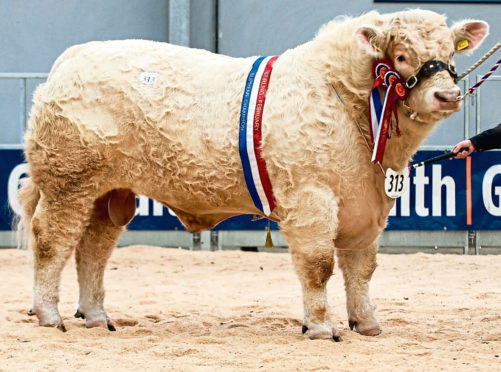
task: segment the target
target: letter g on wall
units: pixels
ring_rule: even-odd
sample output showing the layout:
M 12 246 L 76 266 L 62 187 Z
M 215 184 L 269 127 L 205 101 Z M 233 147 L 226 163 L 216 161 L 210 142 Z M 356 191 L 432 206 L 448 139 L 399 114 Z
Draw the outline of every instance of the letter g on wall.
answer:
M 486 209 L 491 215 L 496 216 L 501 216 L 501 186 L 494 186 L 494 194 L 497 195 L 497 206 L 494 202 L 492 195 L 492 186 L 495 176 L 501 175 L 501 165 L 497 164 L 498 165 L 491 166 L 486 172 L 483 179 L 482 187 L 482 191 L 483 201 Z

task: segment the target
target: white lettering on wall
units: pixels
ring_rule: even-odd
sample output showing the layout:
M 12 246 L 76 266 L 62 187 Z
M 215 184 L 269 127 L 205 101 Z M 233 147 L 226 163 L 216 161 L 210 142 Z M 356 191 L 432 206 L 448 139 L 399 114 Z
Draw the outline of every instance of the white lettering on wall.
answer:
M 13 168 L 9 176 L 8 183 L 8 200 L 10 207 L 17 215 L 21 215 L 22 211 L 22 207 L 19 200 L 18 193 L 19 186 L 19 182 L 23 175 L 28 173 L 29 168 L 27 163 L 22 163 Z
M 410 216 L 410 187 L 408 187 L 404 194 L 401 196 L 400 201 L 400 209 L 401 207 L 400 214 L 403 218 L 404 217 Z
M 495 176 L 501 173 L 501 165 L 498 164 L 491 167 L 487 170 L 484 176 L 482 185 L 482 189 L 483 201 L 486 209 L 491 215 L 496 216 L 501 216 L 501 187 L 499 186 L 494 187 L 494 194 L 497 195 L 497 206 L 494 202 L 492 196 L 492 184 Z
M 136 203 L 136 216 L 150 216 L 150 199 L 143 195 L 138 195 Z M 163 216 L 164 210 L 164 205 L 154 199 L 153 202 L 152 215 L 156 217 Z M 176 216 L 171 210 L 167 208 L 169 215 L 176 217 Z
M 446 190 L 446 216 L 455 216 L 456 212 L 455 197 L 455 183 L 453 178 L 449 176 L 442 177 L 442 165 L 432 165 L 432 216 L 442 216 L 442 187 L 445 186 Z
M 400 205 L 400 216 L 405 217 L 411 216 L 410 215 L 410 186 L 402 195 L 399 199 L 397 199 L 390 211 L 389 216 L 394 217 L 392 216 L 397 216 L 397 205 Z
M 416 188 L 415 193 L 416 200 L 415 201 L 415 211 L 418 216 L 425 217 L 429 215 L 429 209 L 425 207 L 425 202 L 424 198 L 425 194 L 425 186 L 429 184 L 429 178 L 425 176 L 425 167 L 420 167 L 416 169 L 416 173 L 414 177 L 413 182 Z
M 432 165 L 432 216 L 442 216 L 442 188 L 445 187 L 446 216 L 456 216 L 456 208 L 455 181 L 451 176 L 442 177 L 442 165 Z M 501 216 L 501 186 L 495 186 L 494 193 L 497 197 L 493 198 L 491 190 L 493 181 L 496 175 L 501 175 L 501 165 L 494 165 L 488 169 L 484 176 L 482 187 L 483 201 L 486 208 L 489 213 L 494 216 Z M 429 185 L 430 179 L 425 174 L 425 167 L 417 168 L 413 178 L 413 182 L 415 189 L 415 203 L 414 208 L 417 215 L 421 217 L 426 217 L 430 215 L 429 209 L 426 205 L 425 195 L 426 185 Z M 9 176 L 8 183 L 8 200 L 10 207 L 16 214 L 20 214 L 22 210 L 18 197 L 19 181 L 28 171 L 28 164 L 22 163 L 13 168 Z M 163 216 L 164 212 L 164 207 L 160 202 L 153 200 L 152 208 L 150 208 L 150 198 L 140 194 L 137 198 L 136 216 L 143 216 Z M 397 216 L 397 210 L 400 209 L 399 217 L 407 217 L 411 216 L 410 187 L 398 200 L 394 205 L 390 211 L 389 216 Z M 169 216 L 175 216 L 174 212 L 167 208 Z
M 146 196 L 140 195 L 140 196 L 136 198 L 136 215 L 141 216 L 148 216 L 149 214 L 149 200 Z
M 163 216 L 163 210 L 164 206 L 162 204 L 155 200 L 153 200 L 153 216 Z
M 397 214 L 397 210 L 398 198 L 393 205 L 394 206 L 390 209 L 389 216 L 390 217 L 395 217 Z

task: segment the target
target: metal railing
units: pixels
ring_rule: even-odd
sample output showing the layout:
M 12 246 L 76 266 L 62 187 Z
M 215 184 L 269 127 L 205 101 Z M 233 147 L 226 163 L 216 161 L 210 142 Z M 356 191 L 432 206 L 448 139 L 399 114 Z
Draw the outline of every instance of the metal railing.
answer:
M 27 79 L 45 79 L 48 77 L 48 73 L 0 73 L 0 79 L 15 79 L 19 80 L 19 105 L 20 109 L 19 116 L 18 128 L 21 140 L 22 138 L 27 125 Z M 18 144 L 4 144 L 0 143 L 0 149 L 22 149 L 23 145 L 22 142 Z

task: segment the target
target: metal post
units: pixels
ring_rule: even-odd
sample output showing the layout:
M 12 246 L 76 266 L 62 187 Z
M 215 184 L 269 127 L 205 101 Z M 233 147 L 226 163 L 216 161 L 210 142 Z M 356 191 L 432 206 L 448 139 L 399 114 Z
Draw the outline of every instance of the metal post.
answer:
M 200 249 L 204 251 L 208 251 L 212 250 L 211 243 L 211 231 L 209 230 L 207 231 L 203 231 L 200 233 L 201 241 L 200 246 L 201 248 Z
M 23 141 L 24 136 L 24 132 L 26 128 L 26 99 L 27 95 L 26 90 L 26 85 L 27 79 L 23 77 L 19 79 L 20 85 L 20 118 L 19 116 L 20 121 L 19 125 L 20 137 L 20 143 L 24 142 Z
M 215 251 L 218 250 L 218 231 L 216 230 L 211 230 L 210 235 L 210 249 L 211 251 Z
M 214 8 L 215 12 L 214 23 L 214 51 L 215 53 L 219 53 L 219 31 L 220 27 L 219 16 L 219 0 L 215 0 Z
M 218 239 L 217 246 L 217 250 L 222 251 L 223 249 L 223 242 L 224 238 L 223 238 L 225 235 L 225 231 L 221 231 L 223 232 L 218 232 Z
M 481 89 L 477 87 L 476 94 L 476 104 L 477 102 L 476 109 L 476 130 L 475 134 L 479 134 L 481 131 Z M 477 75 L 477 82 L 481 79 L 482 75 Z
M 190 247 L 190 250 L 194 251 L 195 250 L 201 250 L 201 234 L 199 233 L 193 233 L 192 236 L 192 247 Z
M 470 95 L 466 95 L 466 100 L 464 103 L 464 139 L 468 139 L 470 136 L 469 131 L 470 133 L 470 110 L 469 103 L 474 101 L 470 101 Z M 468 91 L 470 86 L 469 81 L 469 76 L 468 76 L 463 80 L 464 84 L 464 92 Z
M 169 0 L 169 42 L 173 44 L 184 46 L 190 46 L 190 0 Z
M 481 106 L 482 108 L 481 101 L 481 90 L 479 86 L 476 91 L 476 101 L 475 99 L 476 107 L 476 125 L 475 134 L 479 134 L 481 131 Z M 479 251 L 478 238 L 475 231 L 473 231 L 473 233 L 475 237 L 475 254 L 478 255 Z M 482 75 L 477 75 L 477 82 L 481 79 Z
M 14 79 L 19 81 L 19 117 L 18 130 L 20 135 L 20 139 L 19 143 L 15 144 L 4 144 L 0 143 L 0 149 L 18 149 L 24 147 L 22 145 L 27 122 L 27 111 L 28 107 L 27 96 L 27 79 L 46 79 L 48 75 L 47 73 L 4 73 L 0 72 L 0 79 Z
M 475 254 L 478 255 L 480 254 L 481 245 L 480 244 L 481 237 L 480 236 L 481 232 L 480 231 L 476 231 L 475 248 Z

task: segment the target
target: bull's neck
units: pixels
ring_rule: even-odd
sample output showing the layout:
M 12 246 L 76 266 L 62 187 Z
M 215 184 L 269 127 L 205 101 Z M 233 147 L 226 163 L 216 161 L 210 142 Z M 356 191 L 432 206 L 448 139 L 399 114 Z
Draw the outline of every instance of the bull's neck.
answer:
M 396 134 L 395 124 L 390 137 L 387 141 L 382 165 L 384 169 L 391 168 L 397 171 L 402 170 L 409 162 L 425 139 L 435 123 L 434 121 L 426 122 L 419 120 L 412 119 L 410 113 L 404 106 L 401 101 L 397 101 L 397 110 L 400 133 L 400 135 Z M 369 125 L 369 111 L 368 98 L 360 99 L 354 98 L 348 94 L 344 94 L 343 101 L 348 115 L 349 115 L 356 130 L 359 135 L 365 137 L 364 143 L 368 144 L 372 153 L 374 144 L 371 139 Z M 395 117 L 392 117 L 393 122 Z
M 434 124 L 434 122 L 425 122 L 412 119 L 407 111 L 399 101 L 398 114 L 399 124 L 401 135 L 397 136 L 395 132 L 387 142 L 383 163 L 384 168 L 390 167 L 395 170 L 401 170 L 407 165 L 427 136 Z
M 370 135 L 368 115 L 369 111 L 368 98 L 374 82 L 372 71 L 374 58 L 360 51 L 354 51 L 358 44 L 356 40 L 349 41 L 335 38 L 317 38 L 312 41 L 302 45 L 291 51 L 297 64 L 303 66 L 302 71 L 310 71 L 309 78 L 315 77 L 319 81 L 334 89 L 343 102 L 347 115 L 352 119 L 350 123 L 359 134 L 364 136 L 372 150 L 373 145 Z M 406 166 L 435 123 L 431 120 L 427 122 L 412 118 L 409 111 L 403 107 L 402 102 L 398 100 L 398 116 L 401 135 L 392 134 L 391 138 L 387 141 L 383 164 L 384 169 L 391 167 L 395 170 L 401 170 Z M 342 56 L 336 54 L 333 50 L 345 50 L 352 52 Z M 348 49 L 345 43 L 352 43 Z M 371 154 L 367 151 L 369 162 Z
M 435 123 L 433 120 L 425 121 L 418 119 L 413 119 L 408 109 L 403 105 L 401 101 L 397 101 L 397 110 L 400 133 L 400 137 L 394 128 L 391 134 L 391 138 L 387 140 L 386 145 L 385 153 L 382 164 L 384 169 L 391 168 L 398 171 L 404 168 L 409 162 L 427 136 L 429 132 Z M 344 104 L 347 114 L 349 115 L 356 130 L 361 136 L 365 137 L 364 143 L 368 143 L 372 152 L 374 144 L 371 139 L 370 133 L 369 112 L 369 95 L 372 88 L 373 79 L 370 84 L 360 88 L 358 91 L 351 91 L 343 82 L 335 81 L 331 84 L 338 93 Z M 365 89 L 364 95 L 359 94 L 361 89 Z

